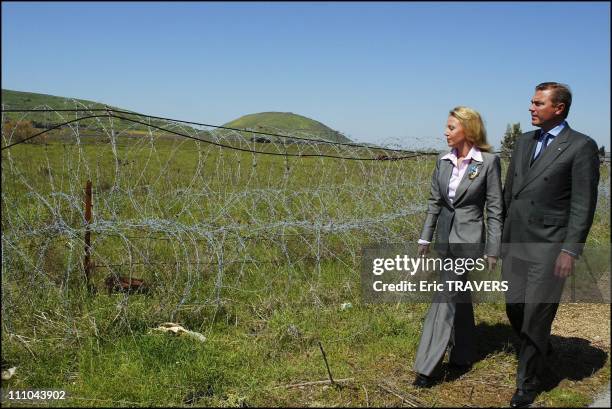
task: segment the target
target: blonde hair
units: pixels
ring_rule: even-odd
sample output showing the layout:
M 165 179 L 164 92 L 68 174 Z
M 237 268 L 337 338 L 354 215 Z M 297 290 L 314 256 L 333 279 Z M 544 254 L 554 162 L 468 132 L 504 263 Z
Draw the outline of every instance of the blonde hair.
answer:
M 465 134 L 467 141 L 481 150 L 481 151 L 490 152 L 492 148 L 487 142 L 486 130 L 482 118 L 478 112 L 468 107 L 462 106 L 457 106 L 450 111 L 449 115 L 454 117 L 460 122 Z

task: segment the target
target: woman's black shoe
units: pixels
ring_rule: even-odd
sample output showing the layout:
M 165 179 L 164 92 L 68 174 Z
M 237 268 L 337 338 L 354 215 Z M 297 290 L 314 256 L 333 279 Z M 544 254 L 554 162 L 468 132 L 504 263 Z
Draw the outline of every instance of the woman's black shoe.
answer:
M 426 376 L 418 373 L 413 383 L 413 386 L 415 386 L 419 388 L 428 388 L 432 387 L 434 383 L 434 379 L 431 377 Z

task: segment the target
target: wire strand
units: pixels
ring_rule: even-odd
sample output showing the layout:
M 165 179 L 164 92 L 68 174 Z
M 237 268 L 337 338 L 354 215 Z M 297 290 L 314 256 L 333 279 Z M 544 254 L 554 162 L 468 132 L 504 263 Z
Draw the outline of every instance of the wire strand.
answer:
M 415 153 L 409 150 L 370 146 L 362 144 L 337 142 L 279 134 L 229 127 L 196 122 L 156 116 L 121 110 L 109 108 L 105 108 L 85 109 L 2 109 L 1 112 L 12 113 L 41 112 L 116 112 L 122 114 L 136 115 L 143 117 L 168 121 L 193 125 L 210 127 L 215 128 L 262 135 L 293 139 L 309 141 L 315 141 L 326 144 L 372 149 L 379 149 L 391 152 L 410 153 Z M 149 126 L 148 123 L 143 125 Z

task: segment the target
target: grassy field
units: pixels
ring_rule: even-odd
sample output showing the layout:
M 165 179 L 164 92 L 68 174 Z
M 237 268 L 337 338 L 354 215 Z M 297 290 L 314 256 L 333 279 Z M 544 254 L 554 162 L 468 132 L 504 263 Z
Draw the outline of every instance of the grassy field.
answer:
M 361 161 L 257 155 L 220 148 L 196 142 L 142 136 L 119 138 L 108 143 L 92 138 L 39 145 L 20 145 L 2 152 L 2 363 L 18 367 L 16 375 L 2 384 L 3 389 L 66 389 L 69 400 L 37 403 L 52 406 L 459 406 L 507 406 L 514 389 L 516 343 L 501 304 L 476 304 L 479 360 L 468 374 L 446 372 L 446 381 L 427 391 L 415 390 L 410 384 L 414 376 L 411 367 L 428 304 L 363 304 L 360 295 L 359 259 L 361 246 L 375 242 L 415 242 L 420 232 L 434 161 L 429 157 L 398 161 Z M 540 395 L 537 402 L 544 406 L 583 407 L 610 378 L 609 304 L 563 304 L 553 330 L 554 358 L 551 362 L 549 390 Z M 84 249 L 83 188 L 86 180 L 93 180 L 92 256 L 95 264 L 91 279 L 99 291 L 92 295 L 85 290 L 82 265 Z M 602 182 L 597 213 L 588 243 L 594 245 L 610 243 L 609 167 L 602 167 Z M 104 290 L 103 281 L 112 274 L 143 278 L 151 287 L 149 294 L 109 294 Z M 152 330 L 168 320 L 205 335 L 205 342 Z M 357 149 L 291 147 L 360 156 L 366 153 Z M 329 379 L 319 341 L 338 386 L 314 382 Z M 593 316 L 598 322 L 585 324 Z M 2 405 L 19 406 L 17 401 Z

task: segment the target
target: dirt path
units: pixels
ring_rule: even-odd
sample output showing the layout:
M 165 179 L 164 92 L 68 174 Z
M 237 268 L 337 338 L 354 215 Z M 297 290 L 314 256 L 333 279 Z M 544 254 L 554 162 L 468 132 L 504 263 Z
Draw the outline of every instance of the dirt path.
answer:
M 610 350 L 611 343 L 610 332 L 611 313 L 609 304 L 591 304 L 573 303 L 571 304 L 560 304 L 558 311 L 552 326 L 552 334 L 561 337 L 579 337 L 590 341 L 591 345 Z

